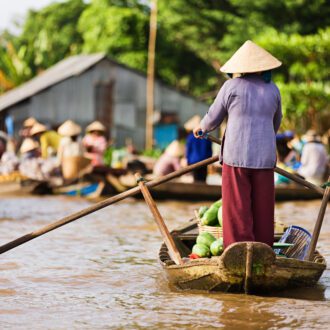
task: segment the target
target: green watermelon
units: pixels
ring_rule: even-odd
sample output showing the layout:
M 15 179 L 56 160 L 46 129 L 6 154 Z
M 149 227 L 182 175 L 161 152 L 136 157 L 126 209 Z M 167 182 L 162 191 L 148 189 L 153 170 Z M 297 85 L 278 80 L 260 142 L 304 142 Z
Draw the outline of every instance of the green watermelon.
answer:
M 203 244 L 207 246 L 207 247 L 211 247 L 210 246 L 216 239 L 212 234 L 207 232 L 203 232 L 198 235 L 196 241 L 197 244 Z
M 203 217 L 204 213 L 208 210 L 208 207 L 206 206 L 201 206 L 198 211 L 199 218 Z
M 222 219 L 223 221 L 222 216 L 222 205 L 218 210 L 217 217 L 220 227 L 222 227 Z
M 198 255 L 198 256 L 203 258 L 205 257 L 209 257 L 210 255 L 210 250 L 206 245 L 202 244 L 195 244 L 192 249 L 192 253 Z
M 222 206 L 222 200 L 219 200 L 215 202 L 210 206 L 212 207 L 216 207 L 214 208 L 220 209 L 218 208 Z
M 217 219 L 218 214 L 218 210 L 222 204 L 222 201 L 220 200 L 211 205 L 211 207 L 207 210 L 206 211 L 201 219 L 201 224 L 204 225 L 212 226 L 217 224 L 218 222 L 218 217 Z
M 223 240 L 222 238 L 218 238 L 220 239 L 216 240 L 211 244 L 210 249 L 212 255 L 215 256 L 219 256 L 222 252 L 224 248 L 223 244 Z

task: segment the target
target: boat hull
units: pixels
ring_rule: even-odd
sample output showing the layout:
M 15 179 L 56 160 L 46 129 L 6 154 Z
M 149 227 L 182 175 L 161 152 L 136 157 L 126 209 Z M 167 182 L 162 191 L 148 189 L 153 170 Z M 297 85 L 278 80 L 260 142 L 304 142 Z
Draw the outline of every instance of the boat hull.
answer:
M 159 254 L 159 260 L 169 283 L 182 290 L 193 290 L 252 293 L 267 293 L 275 291 L 300 287 L 312 286 L 316 284 L 326 268 L 325 258 L 316 251 L 313 262 L 309 261 L 304 261 L 291 258 L 281 257 L 276 256 L 272 249 L 265 244 L 257 242 L 242 242 L 233 244 L 226 249 L 221 256 L 217 257 L 195 259 L 191 260 L 187 258 L 191 247 L 196 240 L 196 236 L 189 234 L 194 225 L 190 225 L 187 230 L 171 232 L 175 241 L 178 249 L 185 262 L 183 265 L 176 265 L 170 257 L 166 245 L 162 244 Z M 247 252 L 250 248 L 252 252 L 251 257 Z M 250 274 L 248 271 L 248 265 L 250 265 Z
M 209 262 L 194 262 L 190 264 L 180 266 L 172 265 L 162 265 L 168 280 L 171 284 L 182 290 L 196 290 L 211 291 L 234 292 L 245 292 L 244 286 L 245 278 L 245 274 L 235 274 L 221 265 L 218 260 L 212 260 Z M 289 261 L 296 261 L 292 259 L 284 261 L 278 260 L 263 273 L 259 275 L 253 274 L 251 280 L 249 293 L 257 292 L 269 292 L 299 287 L 311 286 L 315 285 L 323 273 L 325 266 L 321 264 L 315 267 L 315 263 L 310 263 L 309 268 L 304 261 L 304 265 L 298 265 Z M 214 259 L 219 259 L 219 257 L 215 257 Z

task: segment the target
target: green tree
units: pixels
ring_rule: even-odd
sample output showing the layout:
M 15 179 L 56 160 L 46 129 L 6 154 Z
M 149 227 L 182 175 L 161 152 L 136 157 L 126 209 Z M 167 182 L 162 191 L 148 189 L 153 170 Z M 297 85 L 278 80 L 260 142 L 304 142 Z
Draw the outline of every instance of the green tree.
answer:
M 138 1 L 124 1 L 94 0 L 92 2 L 84 12 L 80 18 L 79 23 L 79 30 L 84 40 L 83 51 L 88 53 L 99 52 L 104 52 L 118 61 L 137 69 L 145 70 L 147 62 L 148 24 L 148 18 L 147 7 L 138 4 Z
M 31 71 L 28 65 L 25 61 L 26 47 L 21 46 L 16 50 L 12 42 L 13 37 L 8 32 L 4 32 L 0 37 L 0 94 L 20 84 L 31 77 L 32 75 Z
M 27 18 L 23 26 L 22 33 L 14 41 L 15 47 L 25 47 L 25 60 L 28 64 L 33 74 L 46 69 L 64 58 L 73 54 L 78 54 L 81 50 L 82 40 L 81 36 L 76 27 L 79 18 L 86 6 L 83 0 L 69 0 L 64 2 L 55 2 L 45 7 L 39 11 L 29 11 Z

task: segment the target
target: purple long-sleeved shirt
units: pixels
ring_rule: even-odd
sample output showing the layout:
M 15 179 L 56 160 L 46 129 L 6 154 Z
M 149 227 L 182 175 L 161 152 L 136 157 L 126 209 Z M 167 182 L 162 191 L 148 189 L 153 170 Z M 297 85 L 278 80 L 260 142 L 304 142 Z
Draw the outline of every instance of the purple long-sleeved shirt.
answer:
M 282 117 L 280 93 L 276 85 L 271 82 L 266 84 L 260 75 L 254 74 L 232 79 L 226 81 L 220 90 L 215 100 L 204 117 L 201 122 L 201 127 L 204 132 L 208 132 L 213 130 L 220 125 L 227 115 L 228 117 L 226 131 L 220 158 L 224 163 L 231 166 L 249 168 L 274 168 L 276 165 L 276 148 L 275 135 L 279 128 Z

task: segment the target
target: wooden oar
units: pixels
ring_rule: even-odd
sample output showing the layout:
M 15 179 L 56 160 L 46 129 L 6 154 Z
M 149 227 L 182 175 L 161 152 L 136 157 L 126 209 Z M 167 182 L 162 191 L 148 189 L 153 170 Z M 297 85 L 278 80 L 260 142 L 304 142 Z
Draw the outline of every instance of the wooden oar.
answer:
M 0 247 L 0 254 L 1 254 L 14 248 L 29 241 L 55 229 L 74 221 L 85 216 L 110 205 L 120 201 L 128 197 L 136 195 L 140 192 L 140 187 L 138 186 L 112 197 L 111 197 L 75 213 L 74 213 L 48 225 L 27 234 L 5 244 Z M 191 171 L 199 168 L 213 163 L 219 160 L 219 156 L 214 156 L 207 159 L 197 163 L 188 166 L 184 168 L 159 178 L 153 180 L 146 183 L 146 187 L 154 187 L 178 177 Z
M 140 188 L 144 198 L 154 217 L 156 223 L 160 231 L 165 243 L 167 247 L 172 260 L 177 264 L 183 264 L 180 254 L 170 233 L 151 195 L 147 187 L 144 179 L 138 174 L 135 175 L 137 182 Z
M 317 219 L 313 232 L 311 241 L 309 249 L 307 256 L 307 260 L 312 261 L 313 261 L 314 257 L 314 254 L 319 236 L 324 217 L 327 206 L 330 196 L 330 186 L 328 185 L 325 190 Z M 330 177 L 329 175 L 328 182 L 330 181 Z
M 313 190 L 322 195 L 324 195 L 325 190 L 320 187 L 315 185 L 292 173 L 290 173 L 285 170 L 278 167 L 275 167 L 274 171 L 281 175 L 286 177 L 304 186 Z M 209 139 L 209 140 L 218 144 L 221 145 L 221 140 L 207 133 L 202 133 L 204 132 L 200 131 L 198 133 L 201 137 Z

